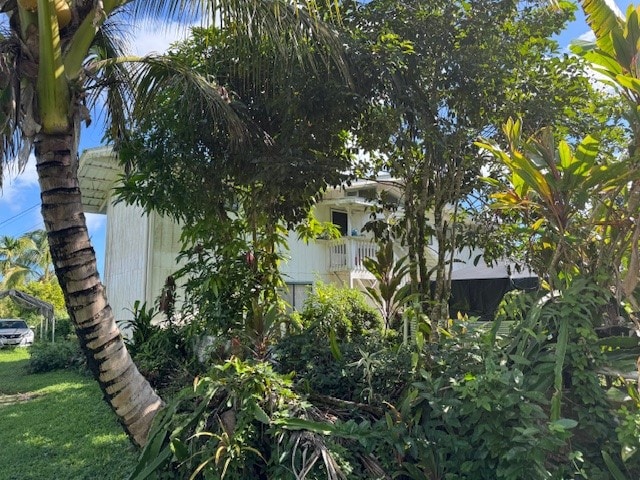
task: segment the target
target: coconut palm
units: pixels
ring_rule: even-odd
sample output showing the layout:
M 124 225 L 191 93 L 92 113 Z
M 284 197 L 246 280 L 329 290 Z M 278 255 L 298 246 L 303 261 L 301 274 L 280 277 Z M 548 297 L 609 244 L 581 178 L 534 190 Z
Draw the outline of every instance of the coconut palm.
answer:
M 32 248 L 29 253 L 29 261 L 33 264 L 37 280 L 44 282 L 50 281 L 54 275 L 53 266 L 48 240 L 47 233 L 45 230 L 35 230 L 24 235 L 31 240 Z
M 29 237 L 25 236 L 20 237 L 2 236 L 0 240 L 0 289 L 10 289 L 26 282 L 34 273 L 34 265 L 31 260 L 33 247 L 33 243 Z
M 35 152 L 42 202 L 42 212 L 55 271 L 64 294 L 69 315 L 74 323 L 90 368 L 125 429 L 136 444 L 144 445 L 153 418 L 164 403 L 133 364 L 117 327 L 96 267 L 96 257 L 87 232 L 77 174 L 80 122 L 89 122 L 91 109 L 98 103 L 104 103 L 105 126 L 111 138 L 118 139 L 136 115 L 144 115 L 155 100 L 154 93 L 180 87 L 194 98 L 194 107 L 215 113 L 221 124 L 210 128 L 225 128 L 231 138 L 239 138 L 246 130 L 223 89 L 210 79 L 197 76 L 177 57 L 133 57 L 124 55 L 124 43 L 114 37 L 124 26 L 120 13 L 128 9 L 138 16 L 171 17 L 187 22 L 195 18 L 214 19 L 222 26 L 231 25 L 246 38 L 271 38 L 283 65 L 293 65 L 298 59 L 295 44 L 308 45 L 313 38 L 322 38 L 322 49 L 334 52 L 338 45 L 332 31 L 318 20 L 318 13 L 330 14 L 331 6 L 321 13 L 314 2 L 296 4 L 287 0 L 206 2 L 117 0 L 0 0 L 0 10 L 7 18 L 0 32 L 0 167 L 12 161 L 23 168 L 31 152 Z

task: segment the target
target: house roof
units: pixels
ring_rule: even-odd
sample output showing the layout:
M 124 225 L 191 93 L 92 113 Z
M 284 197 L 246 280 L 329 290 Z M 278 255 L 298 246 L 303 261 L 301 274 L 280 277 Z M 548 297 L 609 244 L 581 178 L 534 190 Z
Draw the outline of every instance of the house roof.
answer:
M 82 195 L 82 199 L 85 212 L 90 213 L 106 213 L 106 208 L 110 195 L 111 190 L 122 172 L 117 159 L 117 155 L 113 151 L 112 147 L 99 147 L 85 150 L 80 157 L 78 174 Z
M 512 279 L 529 278 L 537 278 L 536 274 L 531 271 L 528 267 L 522 265 L 518 266 L 513 262 L 506 260 L 501 260 L 489 267 L 481 258 L 477 265 L 472 264 L 452 271 L 451 280 L 476 280 L 489 279 L 508 278 Z

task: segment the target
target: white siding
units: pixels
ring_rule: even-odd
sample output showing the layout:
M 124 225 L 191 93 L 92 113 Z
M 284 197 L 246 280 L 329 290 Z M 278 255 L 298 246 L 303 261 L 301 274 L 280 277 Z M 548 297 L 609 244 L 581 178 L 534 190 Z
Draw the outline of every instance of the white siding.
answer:
M 117 321 L 132 319 L 131 310 L 136 300 L 145 301 L 147 256 L 148 248 L 148 220 L 141 208 L 120 203 L 116 205 L 109 205 L 107 211 L 108 215 L 105 263 L 105 283 L 110 304 Z
M 327 271 L 328 269 L 328 259 L 327 242 L 322 240 L 315 241 L 311 241 L 307 244 L 297 238 L 295 234 L 291 234 L 289 238 L 289 251 L 284 254 L 289 259 L 281 264 L 281 271 L 286 283 L 312 283 L 318 280 L 330 281 Z
M 170 220 L 163 218 L 154 213 L 150 218 L 150 228 L 153 233 L 152 236 L 150 261 L 147 273 L 148 275 L 147 302 L 153 305 L 160 295 L 165 284 L 168 276 L 172 275 L 179 267 L 175 260 L 181 249 L 180 237 L 181 233 L 181 228 L 177 224 Z

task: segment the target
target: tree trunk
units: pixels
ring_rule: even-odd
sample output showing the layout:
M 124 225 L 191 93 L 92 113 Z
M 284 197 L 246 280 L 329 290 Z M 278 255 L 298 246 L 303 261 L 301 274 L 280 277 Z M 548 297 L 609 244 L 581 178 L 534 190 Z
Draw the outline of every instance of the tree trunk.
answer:
M 82 204 L 78 178 L 78 159 L 73 157 L 75 139 L 73 135 L 41 135 L 36 140 L 35 151 L 42 203 L 42 213 L 48 237 L 54 267 L 65 298 L 67 308 L 92 373 L 102 389 L 104 396 L 133 442 L 139 446 L 144 446 L 154 416 L 163 406 L 162 400 L 139 372 L 128 352 L 116 323 L 97 270 L 95 251 L 90 243 Z

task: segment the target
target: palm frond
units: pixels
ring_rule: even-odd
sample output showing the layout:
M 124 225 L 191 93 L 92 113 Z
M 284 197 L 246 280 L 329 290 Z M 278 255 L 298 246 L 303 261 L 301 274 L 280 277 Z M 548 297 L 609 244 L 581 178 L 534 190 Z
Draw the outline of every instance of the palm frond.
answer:
M 92 63 L 91 70 L 96 72 L 105 69 L 126 67 L 130 91 L 126 91 L 123 84 L 124 94 L 119 94 L 122 102 L 128 102 L 121 120 L 122 129 L 118 131 L 119 137 L 112 137 L 116 142 L 116 149 L 124 136 L 127 128 L 134 128 L 137 121 L 153 114 L 155 107 L 170 97 L 185 99 L 184 103 L 190 112 L 202 112 L 201 117 L 210 121 L 208 128 L 215 129 L 225 132 L 231 146 L 236 147 L 244 143 L 250 133 L 247 125 L 232 105 L 232 100 L 226 90 L 217 84 L 214 78 L 200 75 L 181 59 L 174 55 L 155 56 L 151 55 L 143 57 L 125 57 L 109 59 Z
M 20 76 L 24 74 L 25 64 L 29 60 L 22 57 L 20 42 L 16 36 L 11 35 L 0 38 L 0 189 L 6 166 L 18 173 L 23 169 L 26 164 L 31 145 L 28 132 L 23 132 L 23 125 L 33 125 L 33 119 L 28 117 L 29 113 L 22 110 L 21 99 L 34 93 L 27 90 L 21 93 L 20 84 Z M 21 124 L 21 119 L 30 120 L 25 124 Z
M 90 111 L 96 109 L 100 120 L 104 122 L 107 134 L 111 138 L 116 140 L 122 137 L 132 113 L 131 109 L 133 94 L 129 80 L 130 73 L 126 64 L 115 62 L 106 64 L 104 68 L 98 69 L 87 86 L 87 105 Z M 130 30 L 124 28 L 123 22 L 118 19 L 118 13 L 111 15 L 96 35 L 88 60 L 87 70 L 92 71 L 95 64 L 111 59 L 125 57 L 130 50 Z
M 207 117 L 218 124 L 211 126 L 224 129 L 227 133 L 232 143 L 239 143 L 243 141 L 248 133 L 246 125 L 234 108 L 226 90 L 211 77 L 205 77 L 198 73 L 180 58 L 174 55 L 146 56 L 135 60 L 131 74 L 131 78 L 134 89 L 135 105 L 133 113 L 134 118 L 140 118 L 151 113 L 157 103 L 163 100 L 169 92 L 182 95 L 188 102 L 191 110 L 205 112 Z
M 170 0 L 161 0 L 157 2 L 135 2 L 134 15 L 146 18 L 156 18 L 160 15 L 165 15 L 180 21 L 201 19 L 203 26 L 210 25 L 231 31 L 237 40 L 239 51 L 269 43 L 276 46 L 276 56 L 283 69 L 290 68 L 318 68 L 318 59 L 337 67 L 345 79 L 349 78 L 347 63 L 343 54 L 344 47 L 336 27 L 340 20 L 336 1 L 327 0 L 323 3 L 309 1 L 297 2 L 289 0 L 229 0 L 223 1 L 211 0 L 207 3 L 193 5 L 189 2 L 174 2 Z

